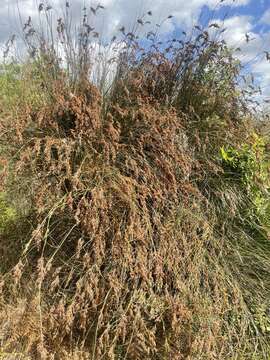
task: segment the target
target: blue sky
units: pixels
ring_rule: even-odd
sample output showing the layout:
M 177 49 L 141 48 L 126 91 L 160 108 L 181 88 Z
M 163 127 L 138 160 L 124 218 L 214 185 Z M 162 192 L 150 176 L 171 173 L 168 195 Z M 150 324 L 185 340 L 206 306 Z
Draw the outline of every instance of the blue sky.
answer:
M 233 15 L 249 15 L 254 16 L 254 21 L 259 22 L 259 21 L 264 13 L 269 9 L 270 5 L 270 1 L 268 0 L 250 0 L 247 4 L 237 7 L 231 8 L 233 7 L 227 6 L 223 7 L 221 12 L 220 10 L 221 14 L 229 10 L 229 12 Z M 268 2 L 268 7 L 267 5 Z
M 234 7 L 226 6 L 222 7 L 218 12 L 217 10 L 217 16 L 221 18 L 223 17 L 225 13 L 229 13 L 229 17 L 237 16 L 240 17 L 247 16 L 251 18 L 251 22 L 253 26 L 252 31 L 256 33 L 266 32 L 270 31 L 270 0 L 249 0 L 246 4 L 238 7 Z
M 142 15 L 151 10 L 153 14 L 151 18 L 153 24 L 159 23 L 171 13 L 174 17 L 170 20 L 165 22 L 160 31 L 166 36 L 172 33 L 177 33 L 182 27 L 189 31 L 200 19 L 204 21 L 212 17 L 212 21 L 219 23 L 227 29 L 222 35 L 231 47 L 241 47 L 242 52 L 237 55 L 244 63 L 248 64 L 248 69 L 253 71 L 261 85 L 266 96 L 270 95 L 270 63 L 266 58 L 264 51 L 270 51 L 270 0 L 97 0 L 69 0 L 75 21 L 79 19 L 82 8 L 85 4 L 89 8 L 99 3 L 105 6 L 105 10 L 98 19 L 92 19 L 96 29 L 102 31 L 103 35 L 111 36 L 118 31 L 121 25 L 125 25 L 126 29 L 131 28 Z M 37 8 L 40 2 L 53 6 L 52 12 L 56 18 L 61 16 L 61 10 L 65 4 L 66 0 L 1 0 L 0 11 L 0 44 L 5 42 L 12 33 L 20 32 L 20 21 L 18 15 L 19 9 L 22 21 L 26 21 L 30 15 L 33 20 L 38 19 L 38 13 Z M 248 43 L 246 41 L 246 34 L 253 40 Z M 223 24 L 224 15 L 226 16 Z

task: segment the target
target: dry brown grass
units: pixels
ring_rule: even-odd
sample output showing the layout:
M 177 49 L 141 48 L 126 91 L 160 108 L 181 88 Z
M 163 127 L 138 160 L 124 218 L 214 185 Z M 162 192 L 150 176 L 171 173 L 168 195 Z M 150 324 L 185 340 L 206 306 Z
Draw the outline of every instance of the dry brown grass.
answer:
M 2 140 L 5 145 L 5 156 L 10 160 L 6 188 L 18 189 L 29 205 L 27 230 L 14 231 L 12 241 L 15 248 L 23 247 L 21 252 L 14 251 L 16 261 L 4 271 L 0 305 L 0 348 L 3 354 L 16 352 L 32 359 L 208 359 L 259 359 L 268 358 L 267 337 L 259 331 L 251 311 L 251 303 L 266 303 L 269 290 L 270 257 L 257 257 L 257 274 L 263 271 L 265 276 L 260 278 L 255 289 L 246 285 L 254 279 L 254 274 L 242 265 L 241 248 L 252 243 L 251 235 L 241 219 L 243 209 L 250 202 L 244 190 L 226 183 L 218 156 L 219 148 L 225 144 L 236 145 L 249 139 L 252 130 L 243 98 L 236 93 L 238 67 L 227 53 L 223 43 L 212 43 L 207 37 L 202 44 L 190 39 L 183 47 L 172 47 L 170 56 L 156 49 L 135 60 L 136 42 L 130 45 L 130 57 L 119 65 L 119 71 L 108 97 L 104 98 L 97 87 L 81 77 L 75 88 L 70 86 L 70 78 L 56 68 L 55 77 L 49 79 L 49 88 L 43 84 L 38 89 L 45 94 L 39 107 L 24 106 L 12 119 L 12 131 L 7 120 L 1 123 Z M 219 67 L 231 74 L 223 88 L 214 76 L 211 83 L 203 75 L 212 65 L 220 76 Z M 0 236 L 1 247 L 9 248 L 10 235 L 4 231 Z M 43 59 L 46 71 L 51 71 L 51 63 Z

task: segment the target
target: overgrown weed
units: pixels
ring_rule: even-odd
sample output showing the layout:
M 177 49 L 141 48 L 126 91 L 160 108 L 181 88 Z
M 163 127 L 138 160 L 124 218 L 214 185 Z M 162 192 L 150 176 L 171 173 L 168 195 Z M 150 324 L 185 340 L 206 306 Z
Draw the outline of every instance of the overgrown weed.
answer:
M 87 17 L 83 13 L 82 29 L 75 50 L 64 18 L 57 21 L 57 31 L 46 38 L 34 29 L 30 21 L 25 25 L 25 40 L 32 57 L 25 68 L 35 77 L 31 81 L 26 70 L 16 82 L 24 95 L 26 83 L 32 96 L 23 97 L 19 103 L 13 100 L 11 108 L 2 107 L 1 140 L 6 192 L 17 205 L 18 216 L 28 224 L 25 229 L 13 227 L 0 235 L 1 248 L 11 249 L 11 241 L 18 262 L 2 271 L 0 321 L 1 325 L 0 344 L 3 353 L 19 352 L 31 358 L 58 359 L 236 359 L 269 358 L 269 278 L 270 273 L 268 167 L 268 140 L 254 135 L 255 127 L 249 105 L 238 84 L 241 67 L 222 40 L 212 40 L 207 29 L 197 30 L 196 37 L 172 39 L 165 49 L 153 32 L 146 35 L 151 45 L 142 46 L 143 41 L 121 29 L 122 38 L 118 47 L 114 79 L 104 91 L 105 80 L 91 83 L 91 36 Z M 57 43 L 56 35 L 66 50 L 65 67 L 61 66 L 55 47 Z M 0 96 L 3 104 L 13 98 Z M 268 207 L 261 208 L 261 196 Z M 18 200 L 27 206 L 19 207 Z M 263 176 L 256 167 L 263 168 Z

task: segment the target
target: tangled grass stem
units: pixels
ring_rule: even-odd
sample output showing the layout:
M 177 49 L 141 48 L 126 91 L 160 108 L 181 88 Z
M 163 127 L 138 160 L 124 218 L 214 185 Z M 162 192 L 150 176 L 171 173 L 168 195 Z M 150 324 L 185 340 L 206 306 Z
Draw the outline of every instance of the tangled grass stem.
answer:
M 270 333 L 269 304 L 270 281 L 269 212 L 269 141 L 256 122 L 245 94 L 238 89 L 241 67 L 223 41 L 212 39 L 206 29 L 196 30 L 195 37 L 171 41 L 169 48 L 161 47 L 156 35 L 152 39 L 153 44 L 142 49 L 145 39 L 127 38 L 124 30 L 121 45 L 117 47 L 117 60 L 109 88 L 107 80 L 94 81 L 95 68 L 88 56 L 90 43 L 80 42 L 79 52 L 65 62 L 69 69 L 63 69 L 56 50 L 56 38 L 39 39 L 38 34 L 33 43 L 28 33 L 26 42 L 33 55 L 26 64 L 20 64 L 19 77 L 9 76 L 0 91 L 1 113 L 1 176 L 6 199 L 0 205 L 4 209 L 0 225 L 0 348 L 3 353 L 19 353 L 30 359 L 113 359 L 117 360 L 174 359 L 268 359 L 270 355 L 269 338 Z M 59 36 L 64 42 L 64 28 L 59 20 Z

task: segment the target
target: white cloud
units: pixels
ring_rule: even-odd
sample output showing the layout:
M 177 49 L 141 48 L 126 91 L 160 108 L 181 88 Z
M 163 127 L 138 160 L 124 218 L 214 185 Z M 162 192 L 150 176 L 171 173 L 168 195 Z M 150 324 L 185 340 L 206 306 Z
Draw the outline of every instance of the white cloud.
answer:
M 245 34 L 249 33 L 252 29 L 253 25 L 252 24 L 252 17 L 250 16 L 236 16 L 229 18 L 224 21 L 219 20 L 213 21 L 219 24 L 222 28 L 226 29 L 226 30 L 223 34 L 223 36 L 226 41 L 230 46 L 235 47 L 239 47 L 245 43 L 246 39 Z
M 270 64 L 269 60 L 267 60 L 265 56 L 264 56 L 260 58 L 260 60 L 253 64 L 252 69 L 253 72 L 257 79 L 257 80 L 260 84 L 261 90 L 262 90 L 262 94 L 265 99 L 265 97 L 269 98 L 270 96 Z
M 162 28 L 162 32 L 168 32 L 177 27 L 182 26 L 187 27 L 196 22 L 204 5 L 212 9 L 223 5 L 240 6 L 245 5 L 251 0 L 224 0 L 223 3 L 218 0 L 127 0 L 101 0 L 100 3 L 106 7 L 105 11 L 98 12 L 103 15 L 98 16 L 98 21 L 92 17 L 94 22 L 100 31 L 104 34 L 113 33 L 121 24 L 130 30 L 135 26 L 139 27 L 136 23 L 137 19 L 151 9 L 153 16 L 146 20 L 151 20 L 154 25 L 161 22 L 170 14 L 174 15 L 173 19 L 165 22 Z M 0 13 L 0 42 L 7 38 L 9 33 L 19 30 L 20 22 L 18 18 L 18 8 L 24 21 L 30 16 L 34 19 L 38 17 L 37 6 L 42 2 L 46 4 L 51 4 L 54 8 L 53 12 L 57 17 L 61 17 L 61 9 L 63 10 L 65 6 L 66 0 L 1 0 Z M 79 20 L 80 14 L 83 7 L 86 2 L 82 0 L 69 0 L 74 19 Z M 100 2 L 95 0 L 90 3 L 94 5 Z
M 23 26 L 30 16 L 33 24 L 39 24 L 41 19 L 45 17 L 44 11 L 39 14 L 38 9 L 39 4 L 52 5 L 54 9 L 49 12 L 54 19 L 53 23 L 55 24 L 57 19 L 64 15 L 66 1 L 69 1 L 73 22 L 79 24 L 82 14 L 83 5 L 87 3 L 90 10 L 90 4 L 95 7 L 99 3 L 105 6 L 105 10 L 99 10 L 98 16 L 94 16 L 90 11 L 90 23 L 101 35 L 103 39 L 108 39 L 117 34 L 121 26 L 125 26 L 127 32 L 134 31 L 140 35 L 156 28 L 156 24 L 163 24 L 158 33 L 165 35 L 180 27 L 189 29 L 196 24 L 203 7 L 206 6 L 213 10 L 224 5 L 230 5 L 234 7 L 247 4 L 250 0 L 225 0 L 221 3 L 220 0 L 93 0 L 89 1 L 81 0 L 0 0 L 0 49 L 3 49 L 3 45 L 10 36 L 15 33 L 18 37 L 16 55 L 21 58 L 23 43 L 21 36 Z M 142 27 L 136 21 L 144 16 L 143 21 L 151 21 L 151 24 Z M 145 15 L 150 9 L 152 12 L 152 16 Z M 168 15 L 173 15 L 173 19 L 167 19 Z
M 234 53 L 236 57 L 240 60 L 242 64 L 245 68 L 247 73 L 252 71 L 257 81 L 260 85 L 264 96 L 270 96 L 270 61 L 267 60 L 264 51 L 268 51 L 267 44 L 270 44 L 270 32 L 265 32 L 257 33 L 254 31 L 255 21 L 252 16 L 234 16 L 223 21 L 217 20 L 213 21 L 227 30 L 221 35 L 229 46 L 234 49 L 240 48 L 241 50 Z M 214 37 L 215 31 L 212 31 Z
M 266 24 L 270 24 L 270 9 L 268 9 L 263 15 L 260 21 L 262 23 Z
M 225 29 L 225 32 L 222 33 L 222 37 L 231 48 L 235 50 L 235 56 L 244 64 L 250 64 L 257 60 L 258 54 L 262 54 L 267 34 L 259 34 L 254 31 L 254 20 L 252 16 L 234 16 L 223 21 L 217 20 L 213 21 L 220 25 L 220 29 Z M 212 30 L 213 36 L 215 36 L 216 32 Z
M 92 13 L 90 23 L 100 32 L 103 37 L 110 36 L 118 31 L 121 25 L 125 25 L 127 31 L 137 27 L 137 31 L 148 31 L 158 23 L 167 18 L 168 15 L 172 14 L 173 18 L 165 21 L 160 31 L 164 33 L 168 33 L 180 27 L 190 28 L 192 25 L 196 24 L 203 7 L 206 6 L 213 10 L 223 5 L 229 5 L 232 7 L 243 6 L 248 4 L 251 0 L 226 0 L 222 3 L 217 0 L 100 0 L 101 4 L 105 6 L 105 10 L 99 10 L 99 14 L 96 18 Z M 235 48 L 240 47 L 242 51 L 236 53 L 240 60 L 247 64 L 255 73 L 261 81 L 262 87 L 270 89 L 270 63 L 266 60 L 264 52 L 266 43 L 270 44 L 270 33 L 256 33 L 254 29 L 255 21 L 252 16 L 243 16 L 239 15 L 228 18 L 223 22 L 216 20 L 212 21 L 218 23 L 228 30 L 222 34 L 229 45 Z M 5 41 L 10 34 L 14 32 L 18 32 L 21 26 L 18 14 L 18 7 L 21 14 L 22 22 L 26 21 L 29 15 L 35 20 L 38 20 L 38 15 L 37 6 L 41 0 L 1 0 L 0 13 L 0 43 Z M 55 9 L 51 13 L 56 19 L 61 16 L 64 9 L 66 0 L 42 0 L 48 4 L 51 3 Z M 83 0 L 69 0 L 72 11 L 74 22 L 79 21 L 84 2 Z M 152 11 L 152 16 L 145 16 L 144 21 L 151 20 L 152 24 L 142 28 L 136 21 L 150 10 Z M 260 22 L 270 24 L 270 9 L 263 14 Z M 98 4 L 99 0 L 92 0 L 92 6 Z M 247 42 L 246 33 L 251 40 Z

